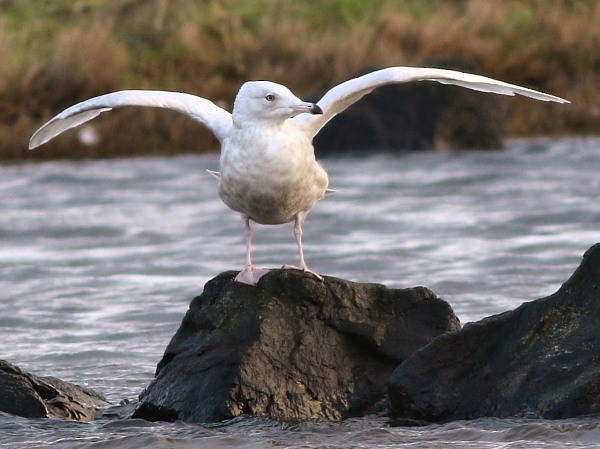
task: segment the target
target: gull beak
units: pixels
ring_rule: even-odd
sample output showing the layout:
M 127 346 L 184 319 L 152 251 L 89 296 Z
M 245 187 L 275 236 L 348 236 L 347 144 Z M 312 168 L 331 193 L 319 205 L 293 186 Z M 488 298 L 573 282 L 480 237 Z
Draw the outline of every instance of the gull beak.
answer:
M 323 113 L 322 109 L 315 103 L 303 102 L 298 105 L 292 108 L 294 112 L 294 115 L 303 113 L 318 114 L 323 114 Z
M 311 104 L 313 105 L 309 108 L 309 112 L 312 114 L 316 114 L 318 115 L 323 114 L 323 110 L 316 104 Z

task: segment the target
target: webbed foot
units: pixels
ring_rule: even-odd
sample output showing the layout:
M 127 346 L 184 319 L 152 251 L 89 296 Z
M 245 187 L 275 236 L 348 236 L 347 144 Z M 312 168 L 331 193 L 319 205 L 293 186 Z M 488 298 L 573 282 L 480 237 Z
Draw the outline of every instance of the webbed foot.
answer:
M 283 269 L 293 269 L 301 271 L 311 274 L 321 281 L 324 281 L 324 277 L 319 274 L 311 270 L 307 267 L 298 267 L 293 265 L 289 265 L 287 264 L 282 266 Z
M 256 285 L 262 276 L 271 270 L 270 269 L 264 268 L 257 268 L 253 266 L 247 266 L 233 279 L 237 282 L 243 283 L 251 285 Z

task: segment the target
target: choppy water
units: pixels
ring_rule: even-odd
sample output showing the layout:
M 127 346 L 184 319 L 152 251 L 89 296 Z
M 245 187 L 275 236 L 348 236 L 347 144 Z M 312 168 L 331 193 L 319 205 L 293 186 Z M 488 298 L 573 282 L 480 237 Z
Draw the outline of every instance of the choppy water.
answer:
M 217 199 L 215 180 L 203 170 L 217 167 L 216 157 L 184 157 L 32 164 L 0 166 L 0 356 L 38 375 L 52 375 L 93 388 L 115 403 L 136 397 L 151 379 L 156 365 L 185 312 L 190 299 L 201 292 L 204 282 L 224 270 L 241 268 L 244 258 L 242 221 Z M 320 202 L 312 211 L 304 228 L 307 261 L 315 271 L 353 280 L 379 282 L 398 287 L 426 285 L 451 304 L 463 323 L 516 307 L 522 302 L 552 294 L 577 267 L 585 250 L 600 239 L 600 139 L 516 140 L 504 152 L 420 153 L 327 159 L 323 162 L 338 193 Z M 529 448 L 600 447 L 600 418 L 548 421 L 483 419 L 417 428 L 390 427 L 382 417 L 340 423 L 281 423 L 245 418 L 215 425 L 168 424 L 103 419 L 87 424 L 46 420 L 28 420 L 0 414 L 0 448 L 212 448 L 315 447 Z M 291 225 L 256 228 L 254 260 L 258 265 L 271 266 L 297 262 Z

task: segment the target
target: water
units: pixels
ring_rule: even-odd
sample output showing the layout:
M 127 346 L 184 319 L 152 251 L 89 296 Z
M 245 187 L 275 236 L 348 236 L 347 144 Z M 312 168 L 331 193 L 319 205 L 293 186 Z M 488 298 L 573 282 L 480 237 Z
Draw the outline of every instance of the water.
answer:
M 9 165 L 0 168 L 0 356 L 36 374 L 55 376 L 93 388 L 115 403 L 134 399 L 151 380 L 156 365 L 185 312 L 191 298 L 200 293 L 205 282 L 223 270 L 240 269 L 244 259 L 243 222 L 217 199 L 215 180 L 203 169 L 217 169 L 217 156 L 183 157 Z M 304 229 L 307 261 L 315 271 L 358 281 L 378 282 L 397 287 L 426 285 L 450 303 L 463 323 L 514 308 L 523 302 L 552 294 L 577 267 L 585 250 L 600 239 L 600 139 L 514 140 L 504 152 L 420 153 L 327 159 L 323 161 L 338 192 L 319 203 L 310 214 Z M 29 420 L 0 414 L 0 448 L 226 448 L 315 447 L 529 448 L 600 447 L 600 419 L 589 418 L 558 421 L 485 419 L 414 428 L 390 427 L 383 417 L 335 423 L 280 423 L 246 417 L 217 425 L 166 424 L 104 418 L 89 424 L 46 420 Z M 297 262 L 291 225 L 256 228 L 254 261 L 263 267 Z

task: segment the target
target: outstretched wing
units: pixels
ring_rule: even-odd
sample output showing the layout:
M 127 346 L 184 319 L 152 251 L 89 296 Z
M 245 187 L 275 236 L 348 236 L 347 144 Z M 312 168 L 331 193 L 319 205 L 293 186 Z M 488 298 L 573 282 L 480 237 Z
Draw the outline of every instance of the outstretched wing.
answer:
M 128 106 L 141 106 L 171 109 L 185 114 L 201 123 L 213 132 L 220 142 L 226 137 L 232 124 L 231 114 L 207 99 L 184 93 L 174 92 L 143 90 L 125 90 L 99 96 L 79 103 L 68 108 L 50 120 L 34 133 L 30 140 L 29 150 L 39 146 L 65 131 L 93 119 L 103 112 L 116 108 Z
M 378 87 L 390 84 L 427 80 L 459 86 L 480 91 L 512 96 L 518 94 L 543 101 L 551 101 L 561 103 L 568 103 L 567 100 L 530 89 L 507 83 L 483 76 L 443 69 L 407 67 L 392 67 L 372 72 L 339 84 L 328 91 L 317 103 L 323 111 L 322 115 L 300 114 L 293 119 L 306 133 L 312 139 L 324 125 L 336 115 Z

